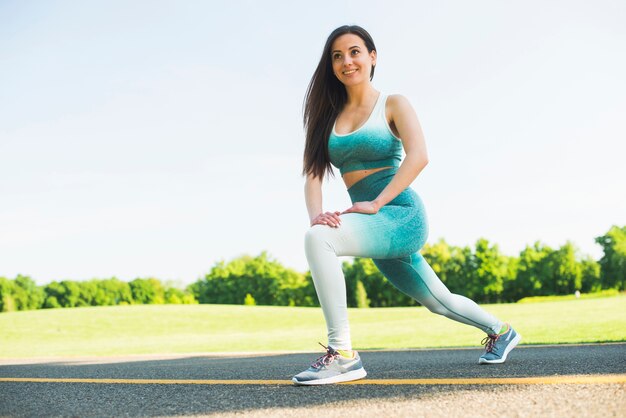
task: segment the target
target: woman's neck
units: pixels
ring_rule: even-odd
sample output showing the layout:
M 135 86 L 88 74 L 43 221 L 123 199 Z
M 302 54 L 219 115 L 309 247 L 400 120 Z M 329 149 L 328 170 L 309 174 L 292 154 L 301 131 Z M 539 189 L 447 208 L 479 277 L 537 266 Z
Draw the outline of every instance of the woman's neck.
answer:
M 371 83 L 367 82 L 368 83 L 362 83 L 354 86 L 346 87 L 347 97 L 346 105 L 351 107 L 354 106 L 359 106 L 370 102 L 372 98 L 377 96 L 378 92 L 374 88 Z

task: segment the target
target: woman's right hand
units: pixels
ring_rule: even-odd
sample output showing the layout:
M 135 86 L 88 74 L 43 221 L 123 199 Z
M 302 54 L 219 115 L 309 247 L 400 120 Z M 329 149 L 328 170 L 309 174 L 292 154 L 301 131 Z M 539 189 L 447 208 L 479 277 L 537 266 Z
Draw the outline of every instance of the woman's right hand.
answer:
M 311 221 L 311 226 L 318 225 L 327 225 L 333 227 L 337 227 L 341 224 L 340 216 L 341 212 L 337 211 L 335 212 L 331 212 L 321 213 L 317 216 Z

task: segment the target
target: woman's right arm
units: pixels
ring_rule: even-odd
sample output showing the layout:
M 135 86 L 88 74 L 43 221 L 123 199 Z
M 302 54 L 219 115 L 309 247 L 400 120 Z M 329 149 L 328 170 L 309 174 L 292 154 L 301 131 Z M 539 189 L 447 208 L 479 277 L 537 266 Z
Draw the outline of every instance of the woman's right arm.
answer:
M 307 174 L 305 182 L 305 200 L 310 220 L 310 225 L 312 226 L 317 224 L 324 225 L 328 225 L 332 227 L 338 227 L 340 223 L 340 212 L 329 212 L 323 213 L 322 204 L 322 178 L 312 176 L 311 174 Z

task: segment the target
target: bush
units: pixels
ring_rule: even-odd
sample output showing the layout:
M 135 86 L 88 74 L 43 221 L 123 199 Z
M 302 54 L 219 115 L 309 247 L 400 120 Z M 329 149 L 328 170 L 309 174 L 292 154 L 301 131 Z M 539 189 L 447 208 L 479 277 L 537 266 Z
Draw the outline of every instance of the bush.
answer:
M 161 304 L 165 303 L 165 293 L 162 285 L 159 280 L 152 278 L 145 279 L 137 278 L 129 283 L 132 294 L 132 297 L 135 303 L 146 304 Z
M 226 263 L 222 261 L 216 264 L 204 278 L 189 286 L 190 291 L 200 303 L 229 304 L 242 304 L 245 300 L 247 294 L 253 295 L 256 305 L 303 306 L 312 306 L 314 302 L 314 289 L 311 281 L 301 274 L 286 268 L 274 260 L 270 259 L 265 252 L 256 257 L 243 256 Z
M 254 297 L 249 293 L 247 293 L 243 304 L 247 306 L 255 306 L 256 304 Z

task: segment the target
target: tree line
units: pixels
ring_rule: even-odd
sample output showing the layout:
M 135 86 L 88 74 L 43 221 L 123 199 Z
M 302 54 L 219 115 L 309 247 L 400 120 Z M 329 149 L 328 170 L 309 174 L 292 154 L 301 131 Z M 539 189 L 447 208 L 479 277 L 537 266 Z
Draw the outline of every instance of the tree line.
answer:
M 159 280 L 155 278 L 138 278 L 130 282 L 122 281 L 116 278 L 102 279 L 94 279 L 86 281 L 72 281 L 68 280 L 56 281 L 40 287 L 28 276 L 18 275 L 13 281 L 0 276 L 0 312 L 48 308 L 57 308 L 143 304 L 163 304 L 167 303 L 180 304 L 198 303 L 189 291 L 180 289 L 173 286 L 166 286 Z
M 30 277 L 19 275 L 13 281 L 0 276 L 0 312 L 7 311 L 49 308 L 138 304 L 182 304 L 198 303 L 295 306 L 319 306 L 310 272 L 301 273 L 285 267 L 262 251 L 257 257 L 243 256 L 227 262 L 219 262 L 202 278 L 182 289 L 166 284 L 155 278 L 140 278 L 127 282 L 114 278 L 83 281 L 56 281 L 39 287 Z M 525 297 L 572 294 L 576 291 L 587 293 L 609 289 L 626 290 L 626 227 L 612 226 L 606 234 L 595 239 L 605 253 L 598 262 L 587 256 L 581 256 L 571 241 L 555 249 L 539 242 L 523 249 L 517 257 L 503 255 L 496 245 L 483 238 L 478 240 L 473 247 L 458 247 L 450 245 L 444 240 L 425 246 L 420 252 L 452 292 L 464 295 L 480 303 L 513 302 Z M 395 289 L 378 270 L 370 259 L 357 258 L 342 265 L 346 280 L 348 307 L 382 307 L 419 305 L 414 300 Z

